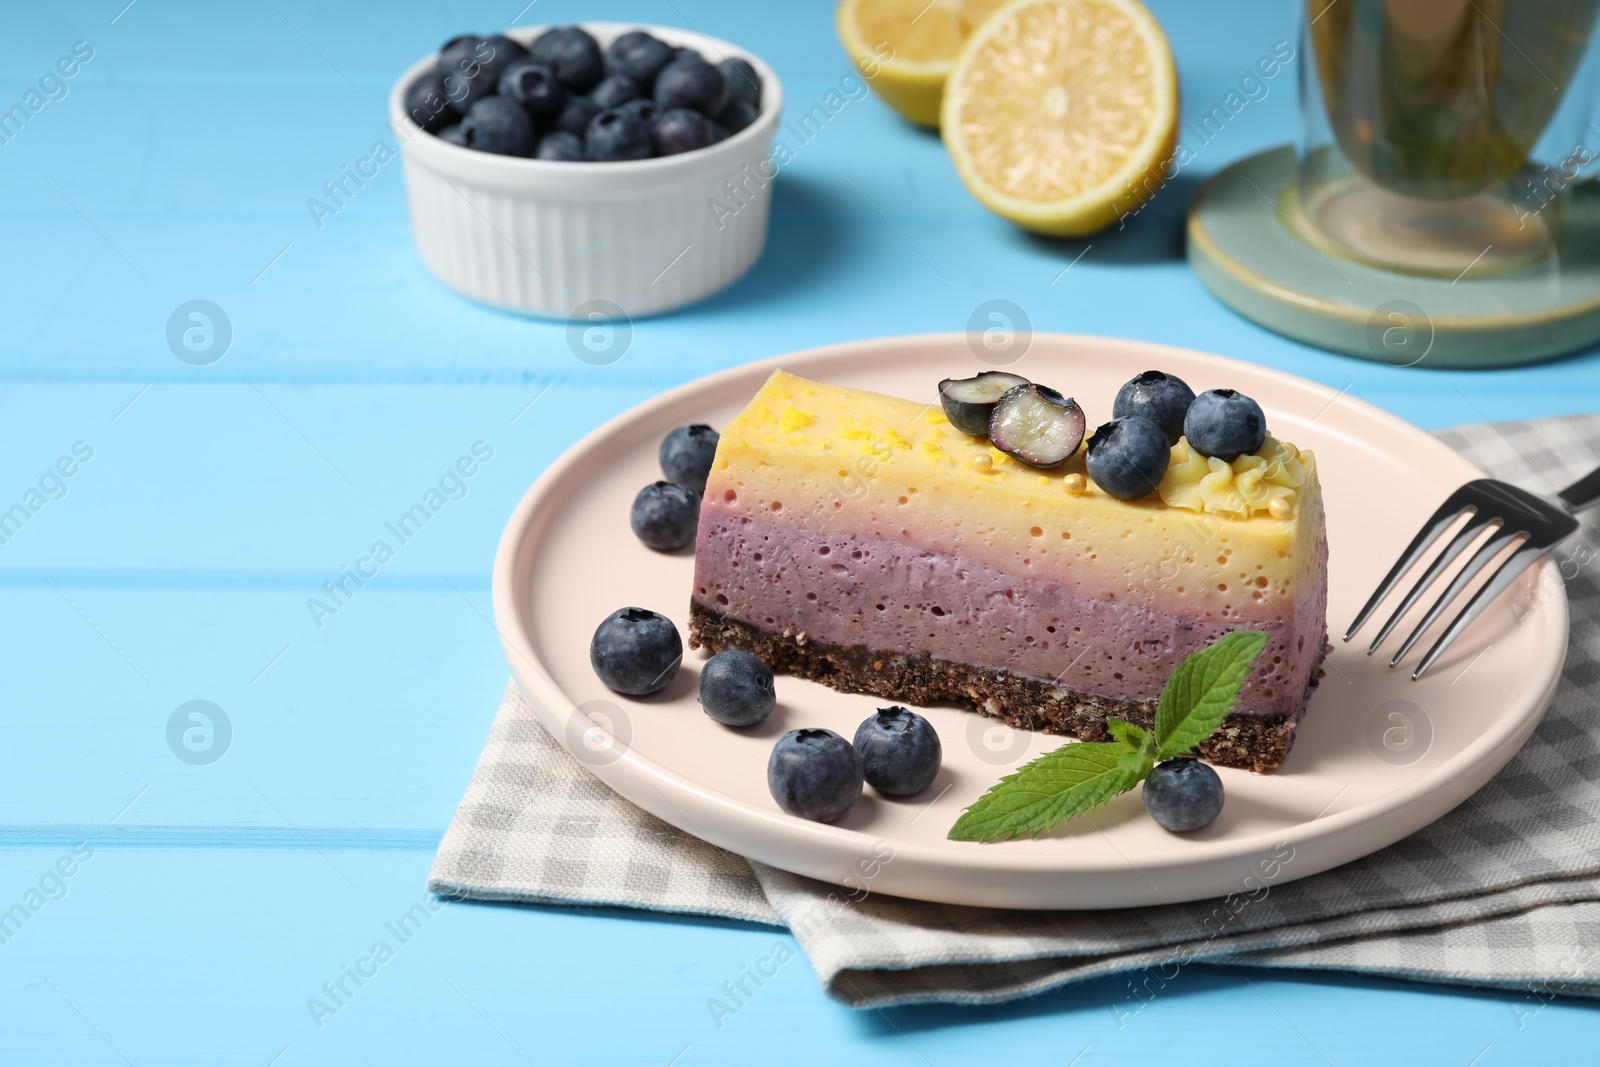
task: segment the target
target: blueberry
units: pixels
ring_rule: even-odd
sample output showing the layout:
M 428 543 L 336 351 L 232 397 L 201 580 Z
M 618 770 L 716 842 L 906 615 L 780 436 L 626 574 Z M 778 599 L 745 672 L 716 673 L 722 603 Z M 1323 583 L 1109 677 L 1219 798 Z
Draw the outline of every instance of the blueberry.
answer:
M 768 783 L 770 791 L 781 809 L 790 815 L 819 822 L 832 822 L 842 817 L 860 796 L 864 782 L 862 760 L 854 747 L 841 736 L 828 729 L 812 728 L 791 731 L 783 735 L 774 746 L 768 765 Z
M 605 58 L 607 72 L 624 75 L 645 86 L 651 85 L 662 68 L 672 60 L 675 54 L 672 47 L 643 31 L 631 31 L 616 38 L 606 50 Z
M 1192 758 L 1185 757 L 1165 761 L 1154 767 L 1144 781 L 1142 795 L 1148 811 L 1158 824 L 1169 831 L 1186 832 L 1208 825 L 1220 814 L 1224 804 L 1224 790 L 1219 776 L 1209 765 Z
M 1199 394 L 1190 407 L 1184 422 L 1184 433 L 1190 445 L 1202 454 L 1231 462 L 1240 455 L 1256 452 L 1263 444 L 1266 427 L 1264 412 L 1254 400 L 1231 389 L 1215 389 Z
M 1027 464 L 1042 468 L 1057 466 L 1073 456 L 1081 445 L 1086 427 L 1086 417 L 1075 401 L 1048 387 L 1028 383 L 1011 387 L 996 400 L 990 416 L 988 431 L 990 439 L 995 448 Z
M 590 121 L 603 110 L 587 96 L 570 96 L 565 106 L 556 119 L 552 127 L 554 131 L 572 134 L 581 140 L 585 134 Z
M 548 161 L 581 162 L 586 161 L 583 140 L 574 134 L 558 131 L 548 134 L 540 139 L 535 154 L 535 158 Z
M 590 160 L 604 162 L 634 160 L 648 158 L 653 153 L 650 124 L 630 113 L 617 108 L 599 113 L 590 123 L 585 135 L 586 155 Z
M 466 147 L 465 137 L 461 125 L 457 123 L 440 129 L 436 134 L 439 139 L 448 143 L 462 147 Z
M 937 775 L 941 765 L 942 748 L 937 733 L 925 718 L 902 707 L 882 708 L 860 724 L 853 739 L 861 758 L 866 782 L 882 793 L 894 796 L 912 796 L 925 790 Z
M 483 59 L 484 77 L 490 80 L 491 84 L 498 86 L 504 71 L 515 63 L 530 58 L 526 48 L 518 42 L 504 35 L 496 34 L 484 39 L 483 44 L 488 46 L 489 54 Z
M 720 435 L 709 426 L 700 424 L 677 427 L 663 439 L 658 453 L 662 470 L 668 480 L 692 489 L 697 493 L 703 493 L 713 462 Z
M 776 706 L 773 672 L 762 660 L 750 653 L 738 650 L 725 650 L 712 656 L 701 671 L 699 699 L 706 714 L 724 725 L 739 727 L 754 725 L 767 717 Z
M 748 101 L 735 98 L 716 116 L 717 124 L 721 126 L 727 134 L 736 133 L 754 123 L 759 115 L 759 106 Z
M 762 85 L 760 77 L 753 65 L 743 58 L 733 57 L 724 60 L 717 64 L 717 69 L 724 75 L 732 99 L 744 101 L 759 109 L 762 96 Z
M 631 100 L 641 97 L 644 93 L 642 87 L 635 81 L 625 75 L 613 74 L 604 78 L 588 95 L 601 110 L 617 108 Z
M 661 70 L 654 85 L 654 98 L 659 109 L 664 112 L 677 108 L 691 108 L 709 116 L 717 114 L 726 103 L 729 91 L 726 79 L 722 72 L 695 53 L 690 52 L 679 56 Z
M 674 551 L 692 544 L 695 539 L 699 513 L 699 495 L 686 487 L 666 481 L 657 481 L 641 489 L 633 501 L 630 516 L 631 526 L 637 537 L 648 546 L 659 551 Z
M 1124 500 L 1139 499 L 1154 491 L 1163 479 L 1169 466 L 1171 448 L 1161 427 L 1144 416 L 1123 416 L 1101 425 L 1089 440 L 1086 455 L 1086 470 L 1097 486 L 1113 497 Z
M 1193 391 L 1183 380 L 1160 371 L 1151 370 L 1143 372 L 1123 385 L 1115 398 L 1112 414 L 1116 417 L 1139 415 L 1150 419 L 1159 425 L 1167 436 L 1169 444 L 1175 444 L 1183 433 L 1185 416 L 1195 397 Z
M 648 126 L 653 124 L 659 112 L 653 99 L 647 98 L 638 98 L 624 104 L 619 110 L 637 118 Z
M 614 612 L 598 626 L 591 641 L 590 658 L 592 667 L 599 678 L 609 688 L 624 695 L 641 696 L 656 692 L 666 687 L 676 674 L 682 658 L 682 641 L 673 623 L 663 615 L 647 609 L 628 607 Z
M 730 131 L 724 126 L 713 120 L 709 125 L 711 132 L 712 143 L 715 144 L 725 140 L 730 136 Z
M 478 150 L 503 155 L 525 157 L 531 155 L 537 141 L 533 121 L 520 105 L 507 97 L 491 96 L 479 100 L 471 106 L 461 125 L 464 146 Z
M 551 68 L 564 85 L 577 92 L 586 93 L 597 85 L 604 75 L 603 59 L 597 42 L 587 32 L 576 26 L 554 28 L 545 32 L 530 45 L 529 52 L 534 59 Z
M 507 67 L 499 82 L 499 94 L 519 104 L 537 121 L 550 119 L 561 114 L 567 103 L 568 92 L 550 69 L 530 59 L 521 59 Z
M 709 146 L 713 141 L 713 132 L 710 120 L 700 112 L 685 108 L 676 108 L 662 113 L 656 118 L 651 130 L 653 147 L 656 155 L 663 156 L 697 150 Z
M 985 371 L 971 378 L 942 380 L 938 387 L 943 410 L 951 425 L 961 432 L 975 436 L 987 436 L 992 415 L 997 402 L 1010 390 L 1016 386 L 1029 384 L 1028 379 L 1012 373 L 1000 371 Z
M 465 111 L 474 103 L 496 92 L 498 78 L 503 67 L 494 63 L 496 52 L 493 44 L 471 35 L 465 35 L 451 40 L 440 49 L 437 70 L 445 76 L 450 98 L 455 101 L 458 110 Z
M 422 74 L 408 86 L 404 95 L 404 107 L 406 112 L 419 127 L 428 132 L 437 133 L 444 128 L 459 122 L 461 115 L 448 97 L 445 75 L 436 69 Z

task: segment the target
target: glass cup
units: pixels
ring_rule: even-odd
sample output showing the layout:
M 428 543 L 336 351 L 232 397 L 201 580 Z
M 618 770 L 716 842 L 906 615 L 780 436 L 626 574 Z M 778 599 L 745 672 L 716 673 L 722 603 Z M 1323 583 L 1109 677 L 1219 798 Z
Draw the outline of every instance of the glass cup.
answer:
M 1390 270 L 1432 276 L 1484 275 L 1557 260 L 1568 188 L 1600 157 L 1600 127 L 1593 119 L 1600 64 L 1594 31 L 1600 0 L 1308 0 L 1300 87 L 1304 122 L 1297 181 L 1288 198 L 1297 229 L 1324 252 Z

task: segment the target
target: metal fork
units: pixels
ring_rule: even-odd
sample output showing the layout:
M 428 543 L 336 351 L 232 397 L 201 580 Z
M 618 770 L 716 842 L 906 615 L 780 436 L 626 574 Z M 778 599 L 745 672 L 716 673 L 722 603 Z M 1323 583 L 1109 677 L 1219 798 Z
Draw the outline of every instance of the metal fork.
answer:
M 1464 514 L 1470 515 L 1466 523 L 1428 567 L 1379 631 L 1367 651 L 1373 654 L 1403 617 L 1458 556 L 1487 529 L 1488 536 L 1388 662 L 1393 668 L 1481 571 L 1509 544 L 1526 538 L 1465 605 L 1410 675 L 1415 680 L 1427 671 L 1484 609 L 1522 573 L 1578 528 L 1577 512 L 1600 499 L 1600 471 L 1598 467 L 1550 500 L 1499 480 L 1480 479 L 1467 483 L 1453 493 L 1420 530 L 1358 614 L 1343 637 L 1348 642 L 1446 529 Z

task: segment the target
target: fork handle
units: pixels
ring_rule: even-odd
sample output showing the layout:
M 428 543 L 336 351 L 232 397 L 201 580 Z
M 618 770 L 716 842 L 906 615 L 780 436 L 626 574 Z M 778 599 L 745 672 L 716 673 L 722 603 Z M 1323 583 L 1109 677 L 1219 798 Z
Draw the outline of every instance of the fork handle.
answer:
M 1600 467 L 1562 490 L 1559 494 L 1560 498 L 1574 513 L 1600 500 Z

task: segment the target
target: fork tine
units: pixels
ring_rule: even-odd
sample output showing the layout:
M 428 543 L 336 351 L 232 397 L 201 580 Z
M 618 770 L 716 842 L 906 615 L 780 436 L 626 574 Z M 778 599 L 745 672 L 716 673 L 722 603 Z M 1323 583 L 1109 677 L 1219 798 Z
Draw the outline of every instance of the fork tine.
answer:
M 1421 622 L 1405 640 L 1389 662 L 1390 667 L 1395 666 L 1400 660 L 1443 613 L 1470 581 L 1508 544 L 1524 533 L 1520 529 L 1503 527 L 1487 539 L 1458 574 L 1454 577 L 1445 591 L 1429 610 Z
M 1399 605 L 1380 629 L 1367 650 L 1368 655 L 1373 654 L 1403 617 L 1437 578 L 1493 520 L 1478 511 L 1463 527 L 1410 589 Z
M 1456 491 L 1438 508 L 1404 551 L 1350 625 L 1342 640 L 1349 641 L 1364 624 L 1382 601 L 1393 589 L 1402 575 L 1409 570 L 1449 525 L 1472 506 L 1468 500 L 1471 483 Z
M 1448 648 L 1460 633 L 1475 620 L 1490 603 L 1530 566 L 1550 551 L 1553 545 L 1535 549 L 1530 541 L 1507 559 L 1478 591 L 1427 653 L 1412 674 L 1413 680 L 1419 678 Z

